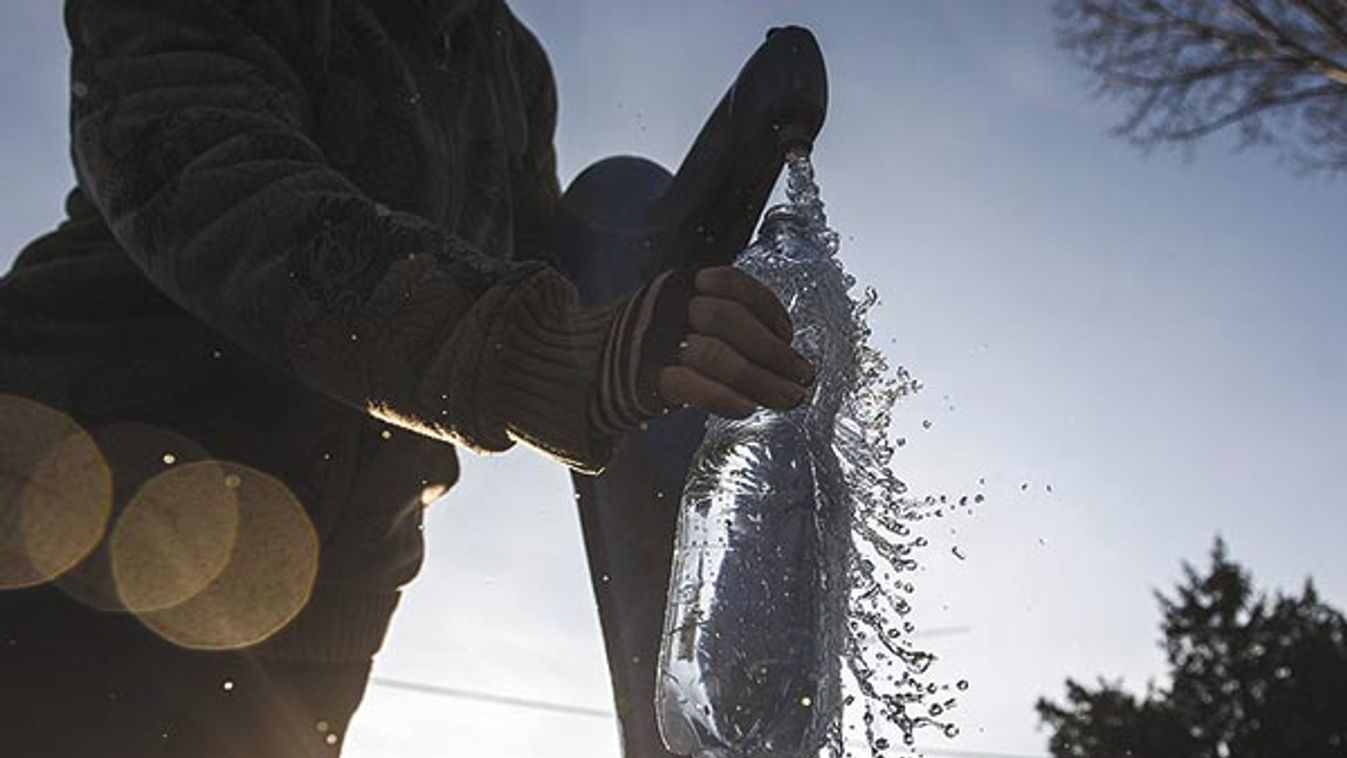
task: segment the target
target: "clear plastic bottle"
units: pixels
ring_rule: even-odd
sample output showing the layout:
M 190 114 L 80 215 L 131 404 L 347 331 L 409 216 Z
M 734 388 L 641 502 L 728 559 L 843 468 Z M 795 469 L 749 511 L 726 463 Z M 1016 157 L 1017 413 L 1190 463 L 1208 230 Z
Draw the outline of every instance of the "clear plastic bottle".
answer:
M 795 327 L 793 345 L 816 366 L 818 378 L 808 401 L 786 413 L 762 409 L 743 421 L 712 417 L 693 462 L 682 497 L 659 668 L 656 710 L 665 744 L 675 753 L 703 758 L 801 758 L 818 754 L 839 711 L 839 659 L 845 612 L 846 490 L 833 449 L 834 421 L 856 366 L 848 278 L 834 257 L 838 237 L 828 229 L 806 152 L 788 155 L 788 204 L 769 209 L 755 241 L 736 264 L 771 288 L 790 311 Z

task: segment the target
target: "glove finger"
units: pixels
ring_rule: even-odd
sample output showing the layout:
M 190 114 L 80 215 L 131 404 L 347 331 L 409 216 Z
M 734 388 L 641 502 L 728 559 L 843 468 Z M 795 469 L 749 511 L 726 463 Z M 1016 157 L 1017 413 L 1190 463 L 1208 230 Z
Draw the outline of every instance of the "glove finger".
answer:
M 688 307 L 689 326 L 693 332 L 717 337 L 732 347 L 739 353 L 763 368 L 783 378 L 803 384 L 812 383 L 813 367 L 786 342 L 777 336 L 742 304 L 736 301 L 713 296 L 697 295 L 690 300 Z
M 749 274 L 729 266 L 704 268 L 696 273 L 694 284 L 697 292 L 740 302 L 781 339 L 788 342 L 792 339 L 793 329 L 791 319 L 786 309 L 773 292 Z
M 724 417 L 740 419 L 750 416 L 756 409 L 756 403 L 735 390 L 711 379 L 690 368 L 681 366 L 663 368 L 659 374 L 658 382 L 660 395 L 670 405 L 699 407 Z
M 758 404 L 778 410 L 788 410 L 798 405 L 806 395 L 806 391 L 797 383 L 777 376 L 753 363 L 720 339 L 700 334 L 692 334 L 686 339 L 679 358 L 681 364 L 716 382 L 731 388 Z

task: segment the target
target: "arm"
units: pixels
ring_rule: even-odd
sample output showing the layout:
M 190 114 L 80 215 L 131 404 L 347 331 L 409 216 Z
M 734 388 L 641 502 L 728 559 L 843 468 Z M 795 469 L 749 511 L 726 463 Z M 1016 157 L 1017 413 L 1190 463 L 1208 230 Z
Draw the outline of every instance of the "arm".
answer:
M 544 50 L 532 33 L 511 15 L 514 47 L 512 57 L 529 89 L 523 93 L 528 140 L 528 146 L 512 179 L 514 198 L 514 237 L 516 258 L 550 260 L 548 226 L 558 210 L 561 188 L 557 175 L 555 141 L 558 107 L 553 73 Z
M 694 405 L 731 418 L 748 416 L 759 404 L 778 409 L 792 408 L 806 396 L 800 384 L 812 384 L 813 368 L 789 347 L 792 331 L 789 317 L 775 297 L 755 280 L 733 269 L 722 267 L 659 277 L 620 313 L 613 330 L 620 335 L 624 330 L 636 335 L 635 339 L 611 339 L 603 364 L 611 369 L 630 360 L 629 348 L 641 352 L 636 371 L 605 371 L 592 423 L 600 429 L 622 430 L 636 425 L 645 417 L 669 405 Z M 526 96 L 529 148 L 514 183 L 516 190 L 515 243 L 520 256 L 546 259 L 546 223 L 556 211 L 559 197 L 553 136 L 557 109 L 552 73 L 542 47 L 524 27 L 515 22 L 516 44 L 514 55 L 526 81 L 540 85 Z M 635 305 L 647 297 L 653 301 L 647 310 Z
M 540 262 L 510 264 L 483 257 L 451 234 L 414 215 L 388 211 L 331 168 L 310 135 L 313 106 L 294 42 L 281 39 L 285 25 L 262 16 L 277 3 L 258 0 L 69 0 L 66 10 L 73 51 L 72 147 L 81 188 L 98 206 L 119 242 L 157 287 L 202 321 L 322 393 L 411 429 L 481 450 L 503 450 L 523 438 L 571 464 L 592 469 L 603 461 L 612 440 L 587 424 L 596 368 L 615 310 L 579 311 L 571 286 Z

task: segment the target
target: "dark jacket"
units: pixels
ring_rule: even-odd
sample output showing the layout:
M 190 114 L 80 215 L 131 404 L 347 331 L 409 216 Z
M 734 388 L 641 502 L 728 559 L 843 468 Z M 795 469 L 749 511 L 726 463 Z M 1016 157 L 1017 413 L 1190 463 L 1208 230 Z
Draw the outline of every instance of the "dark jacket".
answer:
M 545 262 L 545 225 L 559 197 L 552 143 L 556 106 L 552 76 L 538 41 L 496 0 L 67 0 L 66 17 L 72 48 L 71 144 L 78 185 L 67 201 L 69 220 L 25 249 L 0 287 L 0 392 L 31 398 L 65 412 L 90 431 L 130 422 L 189 439 L 212 456 L 252 465 L 284 481 L 307 508 L 322 541 L 323 559 L 315 600 L 296 624 L 269 643 L 282 655 L 357 660 L 376 648 L 401 585 L 415 574 L 422 556 L 420 525 L 423 492 L 452 484 L 458 473 L 451 442 L 496 452 L 521 439 L 574 466 L 592 471 L 602 463 L 613 441 L 585 421 L 594 397 L 594 370 L 614 309 L 579 310 L 572 287 Z

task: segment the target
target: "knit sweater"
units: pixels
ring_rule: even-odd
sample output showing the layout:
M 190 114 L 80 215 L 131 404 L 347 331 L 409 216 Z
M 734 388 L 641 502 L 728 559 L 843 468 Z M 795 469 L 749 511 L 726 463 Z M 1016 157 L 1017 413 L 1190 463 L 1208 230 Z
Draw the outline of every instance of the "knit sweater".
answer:
M 580 309 L 572 286 L 546 263 L 546 224 L 559 198 L 552 141 L 556 108 L 551 72 L 537 40 L 496 0 L 67 0 L 66 18 L 71 44 L 71 148 L 78 181 L 63 226 L 29 246 L 0 286 L 0 393 L 26 395 L 67 411 L 87 427 L 131 420 L 192 438 L 214 455 L 249 462 L 285 481 L 307 507 L 324 543 L 316 600 L 279 644 L 301 658 L 360 658 L 376 648 L 400 585 L 414 576 L 421 559 L 420 496 L 424 488 L 451 484 L 458 473 L 449 441 L 479 451 L 502 451 L 521 440 L 578 469 L 595 472 L 610 453 L 617 430 L 594 425 L 596 366 L 622 306 Z

